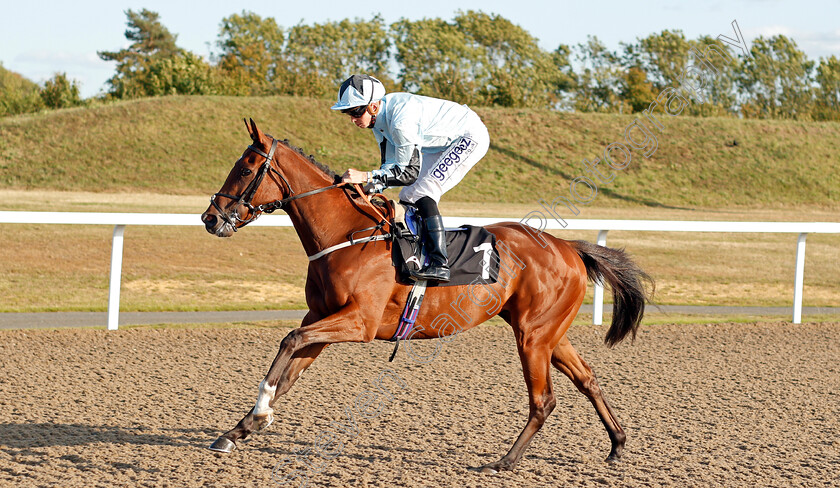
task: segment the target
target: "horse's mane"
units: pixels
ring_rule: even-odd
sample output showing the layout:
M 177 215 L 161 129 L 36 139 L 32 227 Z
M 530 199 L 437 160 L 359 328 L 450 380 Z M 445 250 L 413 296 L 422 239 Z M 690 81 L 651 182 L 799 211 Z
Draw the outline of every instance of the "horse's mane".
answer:
M 310 154 L 308 155 L 302 150 L 304 149 L 292 145 L 288 139 L 284 139 L 279 141 L 285 146 L 290 149 L 294 151 L 303 157 L 309 160 L 312 164 L 323 172 L 329 177 L 335 181 L 338 175 L 326 165 L 317 161 L 314 156 Z
M 339 183 L 340 177 L 326 165 L 317 161 L 313 155 L 305 153 L 302 148 L 292 145 L 288 139 L 283 139 L 278 141 L 288 148 L 294 151 L 303 157 L 309 160 L 313 165 L 324 173 L 336 183 Z M 386 214 L 389 210 L 389 205 L 386 203 L 379 200 L 374 200 L 370 202 Z M 355 189 L 351 187 L 349 190 L 354 197 L 358 197 L 359 195 Z

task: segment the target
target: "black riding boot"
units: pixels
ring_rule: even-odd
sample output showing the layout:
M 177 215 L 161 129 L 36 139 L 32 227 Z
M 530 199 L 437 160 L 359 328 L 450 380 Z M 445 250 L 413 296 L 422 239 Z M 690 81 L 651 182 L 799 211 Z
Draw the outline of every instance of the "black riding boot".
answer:
M 449 281 L 450 275 L 446 245 L 445 230 L 441 215 L 434 215 L 423 219 L 423 227 L 425 232 L 424 241 L 424 246 L 426 254 L 429 258 L 429 265 L 425 268 L 419 271 L 412 272 L 412 277 L 418 280 L 422 280 Z

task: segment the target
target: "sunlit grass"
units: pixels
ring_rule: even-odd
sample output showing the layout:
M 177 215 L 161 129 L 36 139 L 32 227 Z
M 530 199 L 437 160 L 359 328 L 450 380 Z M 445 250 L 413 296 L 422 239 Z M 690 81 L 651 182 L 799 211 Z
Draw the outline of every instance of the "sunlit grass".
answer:
M 186 311 L 296 309 L 306 308 L 303 290 L 308 260 L 292 228 L 250 227 L 225 240 L 213 237 L 199 227 L 129 226 L 125 233 L 121 306 L 122 311 Z M 607 245 L 625 248 L 657 281 L 656 303 L 670 305 L 792 306 L 796 234 L 745 234 L 638 232 L 614 231 L 608 234 Z M 5 257 L 0 262 L 0 312 L 66 311 L 105 311 L 107 307 L 112 228 L 107 226 L 9 224 L 5 226 L 0 241 Z M 837 213 L 829 209 L 806 207 L 779 209 L 703 209 L 683 210 L 643 208 L 625 209 L 587 207 L 581 218 L 621 218 L 625 219 L 831 221 Z M 840 235 L 810 234 L 807 241 L 804 306 L 840 306 Z M 17 210 L 40 210 L 48 202 L 73 211 L 106 211 L 115 203 L 113 194 L 45 192 L 0 192 L 2 201 L 17 201 Z M 207 197 L 124 194 L 120 211 L 150 211 L 151 202 L 164 204 L 154 211 L 191 212 L 197 216 L 207 206 Z M 467 204 L 449 201 L 441 205 L 445 216 L 507 216 L 516 221 L 534 208 L 528 204 Z M 552 231 L 559 238 L 595 240 L 597 231 Z M 585 301 L 591 303 L 591 290 Z
M 172 194 L 189 195 L 215 193 L 233 163 L 250 142 L 241 119 L 252 116 L 264 131 L 290 141 L 340 173 L 350 166 L 365 170 L 378 166 L 378 148 L 368 131 L 359 130 L 344 116 L 329 110 L 329 100 L 285 97 L 250 97 L 169 96 L 0 119 L 0 188 Z M 616 171 L 613 181 L 599 184 L 598 206 L 707 207 L 746 206 L 836 205 L 840 202 L 840 172 L 836 171 L 836 142 L 840 137 L 840 123 L 664 116 L 655 152 L 647 157 L 634 150 L 628 168 Z M 636 119 L 636 115 L 567 113 L 532 109 L 476 108 L 491 133 L 491 147 L 482 162 L 447 197 L 452 200 L 479 203 L 510 202 L 527 203 L 539 197 L 551 201 L 557 196 L 568 196 L 570 179 L 586 174 L 582 161 L 601 158 L 603 171 L 612 172 L 603 162 L 603 151 L 610 143 L 624 141 L 624 129 Z

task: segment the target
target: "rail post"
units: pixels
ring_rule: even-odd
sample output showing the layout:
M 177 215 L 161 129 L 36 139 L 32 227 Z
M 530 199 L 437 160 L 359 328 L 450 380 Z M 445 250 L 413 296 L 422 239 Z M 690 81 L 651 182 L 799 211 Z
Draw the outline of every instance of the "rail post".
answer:
M 113 233 L 111 263 L 109 291 L 108 313 L 107 330 L 117 330 L 119 322 L 120 296 L 121 274 L 125 225 L 116 225 Z
M 805 249 L 807 233 L 800 233 L 797 242 L 794 292 L 793 315 L 793 324 L 801 324 L 804 273 L 805 257 Z
M 602 325 L 603 321 L 604 288 L 602 284 L 594 283 L 593 310 L 593 325 Z M 609 230 L 600 230 L 597 237 L 597 244 L 601 246 L 606 246 L 606 237 Z

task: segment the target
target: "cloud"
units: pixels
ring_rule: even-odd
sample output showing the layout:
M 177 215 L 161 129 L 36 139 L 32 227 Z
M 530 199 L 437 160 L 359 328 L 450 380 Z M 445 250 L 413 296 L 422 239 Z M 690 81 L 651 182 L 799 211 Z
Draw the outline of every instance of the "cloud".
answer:
M 63 72 L 71 79 L 78 81 L 81 85 L 81 93 L 83 97 L 90 97 L 102 91 L 104 82 L 114 74 L 114 63 L 101 60 L 95 52 L 82 53 L 65 51 L 41 50 L 31 50 L 19 53 L 6 67 L 21 74 L 34 82 L 41 83 L 53 77 L 56 73 Z
M 759 36 L 767 38 L 779 35 L 783 35 L 794 40 L 801 51 L 805 52 L 809 59 L 817 60 L 821 57 L 828 57 L 832 55 L 840 56 L 840 29 L 829 32 L 820 32 L 795 29 L 782 25 L 769 25 L 744 30 L 744 34 L 747 39 L 752 40 Z
M 773 25 L 771 26 L 765 26 L 747 29 L 745 31 L 745 36 L 752 38 L 761 36 L 764 37 L 772 37 L 780 34 L 789 37 L 793 37 L 793 29 L 785 26 L 777 25 Z
M 800 48 L 810 55 L 808 56 L 816 59 L 819 57 L 829 57 L 833 55 L 840 57 L 840 29 L 830 33 L 817 33 L 805 34 L 798 38 L 795 38 L 800 45 Z
M 63 51 L 57 51 L 37 50 L 35 51 L 26 51 L 17 55 L 14 60 L 16 63 L 37 65 L 51 67 L 55 70 L 62 70 L 68 67 L 83 68 L 87 69 L 108 68 L 109 64 L 99 58 L 95 52 L 82 53 Z

